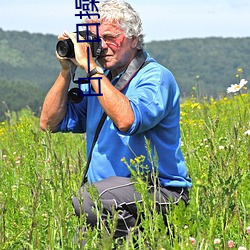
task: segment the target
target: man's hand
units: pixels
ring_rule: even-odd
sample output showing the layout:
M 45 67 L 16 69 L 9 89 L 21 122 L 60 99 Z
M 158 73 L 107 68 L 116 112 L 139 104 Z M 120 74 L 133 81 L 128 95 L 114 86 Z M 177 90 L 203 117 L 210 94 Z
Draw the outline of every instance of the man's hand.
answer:
M 70 58 L 70 61 L 74 63 L 75 65 L 79 66 L 83 69 L 88 73 L 88 68 L 89 66 L 91 70 L 92 69 L 96 67 L 96 64 L 93 59 L 91 52 L 90 45 L 86 42 L 77 42 L 77 38 L 75 33 L 73 33 L 65 31 L 63 34 L 63 38 L 66 39 L 71 39 L 74 45 L 75 57 L 76 58 Z M 87 52 L 87 48 L 89 48 L 89 57 L 87 53 Z
M 74 59 L 67 58 L 59 56 L 57 52 L 56 51 L 56 55 L 62 67 L 63 72 L 64 71 L 68 71 L 72 70 L 75 71 L 75 70 L 78 65 L 77 61 Z M 58 40 L 64 40 L 70 38 L 64 33 L 58 36 Z

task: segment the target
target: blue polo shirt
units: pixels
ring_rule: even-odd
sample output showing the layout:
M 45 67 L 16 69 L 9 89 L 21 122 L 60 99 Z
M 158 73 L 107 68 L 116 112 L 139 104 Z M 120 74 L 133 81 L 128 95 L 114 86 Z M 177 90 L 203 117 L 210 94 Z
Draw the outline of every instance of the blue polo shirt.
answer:
M 183 187 L 191 187 L 191 181 L 187 176 L 187 170 L 181 150 L 181 142 L 179 120 L 180 118 L 179 89 L 175 80 L 171 72 L 167 69 L 148 56 L 146 61 L 151 61 L 137 73 L 126 88 L 122 92 L 129 100 L 134 113 L 135 120 L 130 129 L 125 133 L 118 130 L 115 125 L 109 117 L 106 118 L 93 151 L 88 173 L 88 182 L 94 182 L 99 181 L 111 176 L 117 176 L 130 177 L 130 171 L 121 159 L 125 158 L 128 163 L 137 156 L 143 155 L 146 157 L 143 165 L 152 168 L 152 164 L 149 158 L 146 146 L 145 139 L 149 140 L 152 153 L 157 152 L 157 169 L 160 181 L 163 186 Z M 96 129 L 103 112 L 103 110 L 96 96 L 89 96 L 83 98 L 82 102 L 75 104 L 69 102 L 66 115 L 62 122 L 58 125 L 58 131 L 65 132 L 86 133 L 87 137 L 87 156 L 89 154 Z M 121 75 L 118 75 L 112 82 L 114 86 Z

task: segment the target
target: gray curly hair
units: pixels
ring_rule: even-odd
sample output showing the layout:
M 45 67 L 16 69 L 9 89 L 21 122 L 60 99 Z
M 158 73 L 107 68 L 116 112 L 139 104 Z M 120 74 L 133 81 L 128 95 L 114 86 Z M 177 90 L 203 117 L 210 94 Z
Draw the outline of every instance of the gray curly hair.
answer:
M 96 23 L 101 23 L 104 21 L 106 21 L 116 25 L 120 28 L 125 32 L 126 37 L 132 39 L 133 37 L 137 37 L 138 38 L 137 49 L 143 49 L 144 47 L 144 36 L 143 32 L 141 19 L 138 13 L 134 10 L 130 4 L 124 1 L 116 0 L 106 0 L 97 4 L 98 12 L 99 16 L 100 14 L 100 20 L 99 18 L 95 16 L 91 17 L 91 20 Z M 85 22 L 85 23 L 89 23 L 91 21 L 87 18 L 86 17 Z

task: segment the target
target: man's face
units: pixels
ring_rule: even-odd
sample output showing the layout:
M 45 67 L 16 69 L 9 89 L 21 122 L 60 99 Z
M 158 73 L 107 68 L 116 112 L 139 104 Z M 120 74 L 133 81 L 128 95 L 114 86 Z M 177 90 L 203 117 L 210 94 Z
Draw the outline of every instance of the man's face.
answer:
M 125 37 L 124 31 L 118 27 L 112 24 L 104 22 L 99 27 L 99 35 L 101 39 L 102 47 L 102 52 L 98 60 L 101 66 L 112 71 L 120 71 L 124 69 L 134 57 L 137 42 L 131 39 Z M 89 28 L 94 33 L 96 33 L 96 28 Z

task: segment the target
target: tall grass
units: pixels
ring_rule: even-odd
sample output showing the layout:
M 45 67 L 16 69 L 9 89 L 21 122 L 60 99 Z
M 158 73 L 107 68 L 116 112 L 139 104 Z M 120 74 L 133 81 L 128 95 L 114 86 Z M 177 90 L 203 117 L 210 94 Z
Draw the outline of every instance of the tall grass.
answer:
M 190 191 L 191 203 L 186 207 L 181 204 L 172 208 L 167 216 L 168 225 L 163 224 L 163 217 L 155 212 L 154 204 L 147 195 L 147 189 L 143 182 L 137 187 L 143 195 L 144 203 L 138 206 L 143 215 L 140 228 L 135 228 L 127 239 L 113 240 L 112 233 L 115 229 L 116 221 L 107 220 L 112 235 L 103 230 L 102 221 L 98 230 L 90 228 L 86 234 L 87 242 L 86 249 L 141 249 L 228 249 L 228 240 L 233 241 L 235 250 L 242 246 L 250 250 L 250 236 L 246 230 L 250 223 L 250 114 L 249 110 L 250 95 L 246 94 L 239 96 L 234 96 L 228 99 L 198 101 L 193 98 L 184 102 L 181 107 L 182 148 L 194 186 Z M 38 125 L 38 118 L 34 116 L 30 110 L 24 110 L 18 113 L 6 113 L 6 120 L 0 124 L 0 249 L 80 249 L 79 238 L 82 234 L 77 233 L 76 228 L 85 225 L 84 216 L 80 221 L 75 217 L 71 202 L 71 198 L 79 188 L 85 163 L 85 141 L 83 135 L 77 134 L 53 134 L 41 132 Z M 130 161 L 130 166 L 143 165 L 143 156 Z M 96 197 L 97 211 L 101 207 Z

